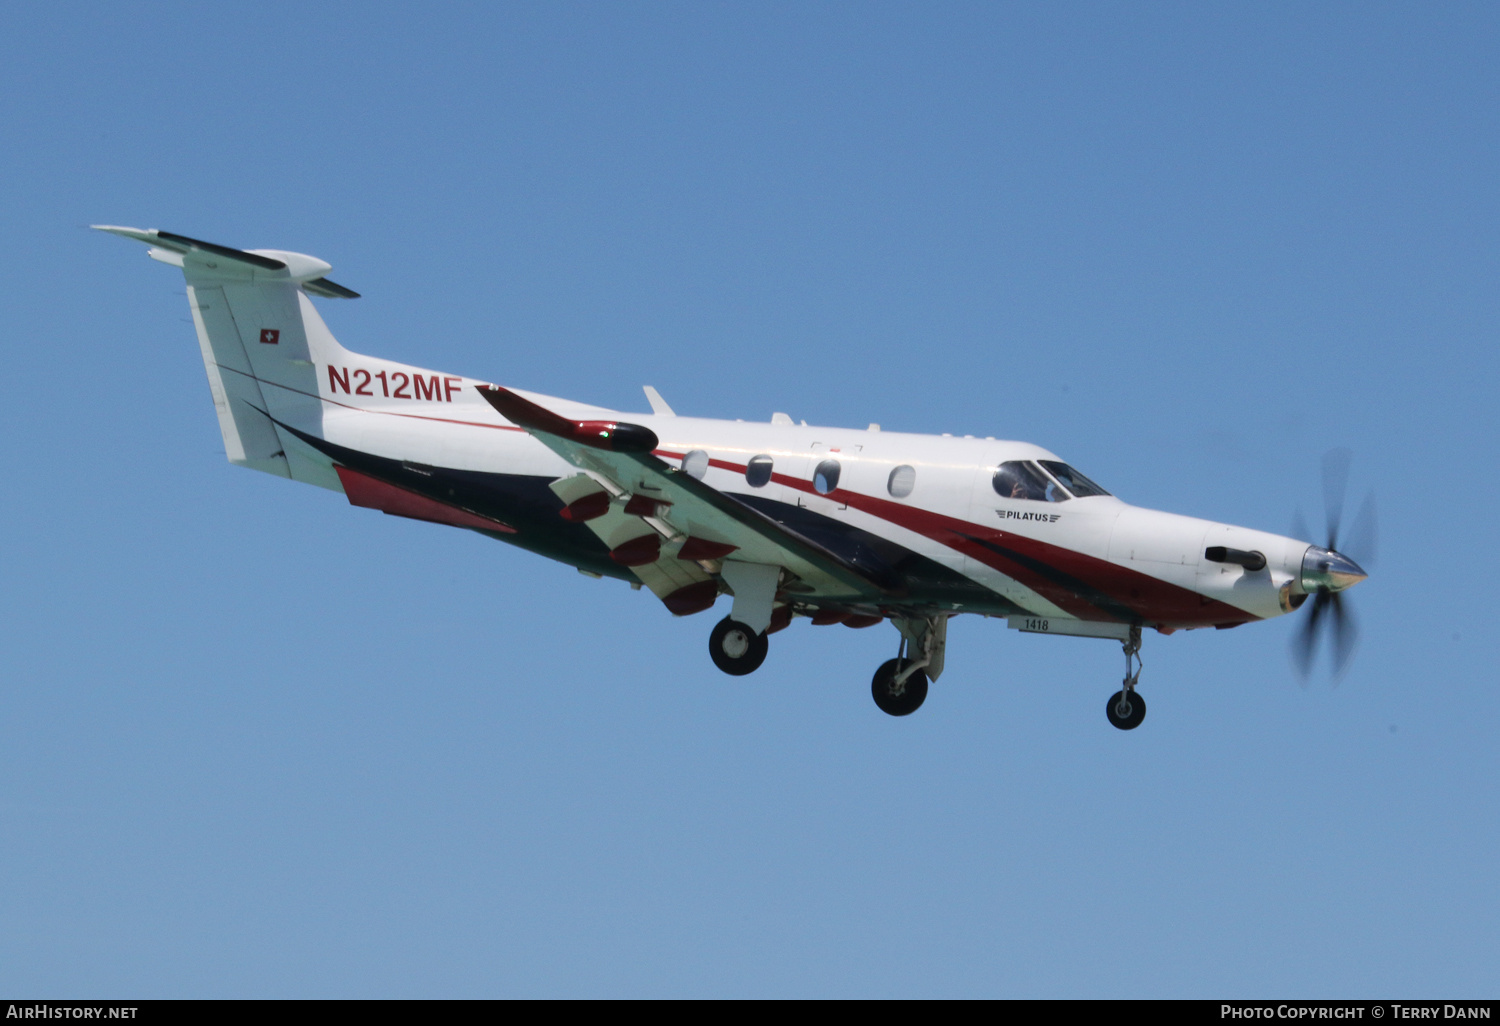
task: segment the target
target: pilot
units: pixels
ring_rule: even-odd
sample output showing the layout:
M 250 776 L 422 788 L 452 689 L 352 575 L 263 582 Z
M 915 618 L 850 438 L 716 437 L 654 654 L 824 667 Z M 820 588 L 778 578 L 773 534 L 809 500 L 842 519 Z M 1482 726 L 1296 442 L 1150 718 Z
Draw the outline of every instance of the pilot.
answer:
M 998 469 L 993 480 L 994 490 L 1004 498 L 1031 501 L 1049 501 L 1050 497 L 1047 493 L 1050 481 L 1043 479 L 1037 471 L 1020 461 L 1012 461 L 1001 465 Z

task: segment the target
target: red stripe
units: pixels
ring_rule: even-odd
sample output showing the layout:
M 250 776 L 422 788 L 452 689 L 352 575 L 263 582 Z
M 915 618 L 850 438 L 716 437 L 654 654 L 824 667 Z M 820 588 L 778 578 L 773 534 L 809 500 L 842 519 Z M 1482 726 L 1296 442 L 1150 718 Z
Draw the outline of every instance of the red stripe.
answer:
M 240 374 L 263 385 L 269 385 L 300 395 L 316 399 L 328 404 L 363 413 L 393 416 L 451 424 L 525 433 L 527 429 L 514 425 L 477 422 L 386 410 L 371 409 L 342 402 L 275 382 L 259 378 L 254 375 L 220 364 L 215 364 L 222 369 Z
M 940 543 L 1010 577 L 1079 619 L 1114 621 L 1126 617 L 1152 623 L 1192 626 L 1251 621 L 1259 618 L 1243 610 L 1141 572 L 1059 546 L 938 513 L 842 489 L 836 489 L 825 498 L 847 505 Z M 1028 563 L 1037 563 L 1100 594 L 1105 600 L 1092 599 Z M 809 481 L 773 472 L 772 481 L 805 493 L 817 494 Z M 713 458 L 709 465 L 742 474 L 747 466 Z M 681 458 L 681 454 L 658 449 L 659 456 Z

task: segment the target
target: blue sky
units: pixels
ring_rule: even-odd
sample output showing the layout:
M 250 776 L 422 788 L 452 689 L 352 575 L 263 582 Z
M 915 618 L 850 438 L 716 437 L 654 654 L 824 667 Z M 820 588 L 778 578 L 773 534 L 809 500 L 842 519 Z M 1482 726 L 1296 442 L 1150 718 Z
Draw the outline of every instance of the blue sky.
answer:
M 1493 654 L 1482 645 L 1494 607 L 1499 17 L 1493 5 L 891 4 L 161 5 L 7 6 L 0 78 L 0 292 L 6 309 L 0 564 L 0 991 L 85 996 L 1446 996 L 1494 993 L 1500 979 L 1500 763 Z M 351 508 L 337 495 L 229 467 L 223 456 L 178 274 L 85 224 L 154 226 L 223 243 L 317 254 L 365 298 L 321 307 L 349 348 L 601 404 L 644 410 L 643 383 L 689 414 L 1018 437 L 1050 447 L 1129 502 L 1277 531 L 1322 516 L 1318 458 L 1335 445 L 1355 450 L 1351 498 L 1377 493 L 1383 535 L 1374 577 L 1351 594 L 1364 634 L 1348 677 L 1297 685 L 1286 652 L 1296 620 L 1147 639 L 1142 687 L 1151 716 L 1127 735 L 1103 718 L 1124 661 L 1105 641 L 1020 636 L 993 622 L 954 622 L 946 672 L 917 716 L 891 721 L 869 701 L 869 674 L 895 651 L 895 632 L 795 625 L 751 678 L 721 676 L 705 652 L 715 613 L 674 621 L 653 599 L 476 536 Z

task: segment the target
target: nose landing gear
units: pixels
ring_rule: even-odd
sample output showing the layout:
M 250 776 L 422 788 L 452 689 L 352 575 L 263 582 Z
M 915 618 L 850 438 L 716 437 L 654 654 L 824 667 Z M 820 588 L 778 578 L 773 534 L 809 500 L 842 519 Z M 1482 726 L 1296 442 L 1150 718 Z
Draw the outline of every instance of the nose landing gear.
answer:
M 1132 625 L 1128 639 L 1123 644 L 1126 663 L 1126 673 L 1121 690 L 1110 697 L 1106 707 L 1106 715 L 1111 724 L 1121 730 L 1132 730 L 1141 724 L 1146 714 L 1146 705 L 1143 698 L 1135 691 L 1142 665 L 1139 655 L 1141 644 L 1141 627 Z
M 1122 690 L 1112 695 L 1107 704 L 1106 714 L 1110 723 L 1117 728 L 1123 730 L 1130 730 L 1140 725 L 1146 715 L 1146 705 L 1143 698 L 1132 690 L 1128 691 Z

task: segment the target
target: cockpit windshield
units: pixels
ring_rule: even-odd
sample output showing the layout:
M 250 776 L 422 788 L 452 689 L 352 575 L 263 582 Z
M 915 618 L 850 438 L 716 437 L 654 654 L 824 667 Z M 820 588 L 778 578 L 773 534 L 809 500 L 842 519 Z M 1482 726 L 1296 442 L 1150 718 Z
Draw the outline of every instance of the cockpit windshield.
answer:
M 1108 496 L 1106 491 L 1067 464 L 1057 461 L 1042 460 L 1034 463 L 1030 461 L 1011 461 L 1001 464 L 993 476 L 992 483 L 995 492 L 1003 498 L 1051 502 L 1062 502 L 1075 497 Z
M 1036 501 L 1059 502 L 1067 500 L 1071 496 L 1031 463 L 1024 461 L 1010 461 L 1000 465 L 993 476 L 992 483 L 995 492 L 1004 498 Z
M 1049 472 L 1075 497 L 1106 496 L 1111 494 L 1067 464 L 1057 461 L 1040 460 L 1039 464 Z

